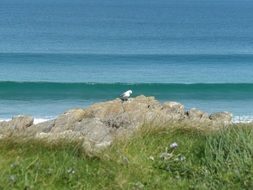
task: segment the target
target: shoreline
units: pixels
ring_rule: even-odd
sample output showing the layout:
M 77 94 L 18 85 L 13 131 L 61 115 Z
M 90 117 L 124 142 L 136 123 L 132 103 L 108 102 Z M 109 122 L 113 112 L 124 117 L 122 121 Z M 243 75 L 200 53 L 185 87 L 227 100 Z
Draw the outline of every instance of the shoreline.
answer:
M 232 124 L 242 124 L 253 123 L 253 116 L 241 115 L 243 116 L 233 116 L 232 120 Z M 63 114 L 65 112 L 61 113 L 61 114 L 49 117 L 34 117 L 32 116 L 34 120 L 33 123 L 34 125 L 49 121 L 56 119 L 59 115 Z M 8 122 L 12 120 L 12 118 L 22 116 L 27 116 L 25 115 L 15 115 L 11 118 L 0 118 L 0 122 Z
M 33 125 L 34 123 L 34 125 L 45 122 L 55 119 L 57 116 L 50 118 L 38 118 L 34 117 Z M 12 118 L 17 117 L 24 116 L 26 115 L 17 115 L 19 116 L 14 116 L 11 118 L 4 119 L 0 119 L 0 122 L 8 122 L 12 120 Z

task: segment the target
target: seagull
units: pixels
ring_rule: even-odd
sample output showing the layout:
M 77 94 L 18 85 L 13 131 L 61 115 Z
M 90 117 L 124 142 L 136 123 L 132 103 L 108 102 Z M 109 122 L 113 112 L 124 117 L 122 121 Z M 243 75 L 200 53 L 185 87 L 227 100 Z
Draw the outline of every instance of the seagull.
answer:
M 120 99 L 123 101 L 127 101 L 130 96 L 131 96 L 132 92 L 132 90 L 129 90 L 120 95 Z

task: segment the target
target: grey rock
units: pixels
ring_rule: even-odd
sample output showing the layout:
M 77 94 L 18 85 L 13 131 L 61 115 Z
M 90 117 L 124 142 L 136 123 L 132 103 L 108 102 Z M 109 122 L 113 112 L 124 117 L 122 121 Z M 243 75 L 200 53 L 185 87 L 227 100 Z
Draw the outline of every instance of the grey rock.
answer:
M 78 131 L 79 132 L 84 136 L 85 136 L 86 140 L 90 141 L 94 146 L 103 146 L 104 144 L 107 145 L 111 143 L 113 139 L 113 129 L 107 126 L 97 118 L 89 118 L 85 119 L 80 122 L 76 123 L 76 124 L 73 128 L 74 131 Z
M 16 130 L 24 130 L 29 127 L 33 125 L 33 121 L 34 121 L 33 117 L 29 116 L 15 116 L 17 117 L 13 117 L 12 120 L 8 121 L 4 121 L 0 123 L 0 127 Z
M 232 117 L 233 117 L 232 113 L 226 112 L 216 112 L 218 113 L 214 113 L 209 116 L 210 120 L 214 122 L 220 123 L 224 123 L 225 125 L 233 123 L 232 122 Z
M 185 114 L 184 108 L 185 107 L 181 104 L 177 102 L 164 102 L 164 104 L 162 106 L 162 110 L 165 111 L 166 115 L 166 117 L 170 117 L 173 120 L 181 120 L 185 118 L 184 112 Z
M 55 133 L 46 133 L 44 132 L 36 133 L 35 138 L 39 139 L 43 139 L 49 141 L 47 142 L 57 141 L 62 139 L 66 139 L 70 141 L 76 141 L 83 140 L 84 137 L 83 136 L 81 133 L 70 130 L 68 130 L 64 131 Z
M 85 117 L 86 113 L 83 109 L 72 109 L 59 116 L 54 120 L 54 125 L 51 130 L 53 132 L 62 132 L 66 130 L 70 130 L 75 126 L 76 122 L 79 122 Z
M 17 134 L 21 134 L 20 130 L 29 137 L 41 139 L 46 139 L 48 142 L 64 138 L 70 140 L 81 140 L 86 149 L 91 151 L 105 147 L 111 144 L 115 138 L 126 137 L 132 134 L 135 130 L 137 128 L 145 124 L 154 124 L 154 126 L 168 126 L 169 128 L 171 122 L 177 122 L 181 121 L 186 122 L 190 121 L 199 122 L 226 124 L 231 123 L 232 118 L 232 114 L 225 112 L 217 113 L 209 115 L 204 112 L 194 108 L 186 112 L 184 111 L 184 107 L 182 104 L 175 102 L 166 102 L 162 104 L 153 97 L 139 96 L 135 98 L 129 98 L 128 101 L 122 101 L 119 99 L 94 104 L 87 108 L 83 109 L 72 109 L 59 116 L 55 119 L 34 125 L 33 122 L 33 118 L 29 116 L 24 116 L 14 117 L 11 121 L 5 122 L 0 122 L 0 138 L 16 132 L 17 130 Z
M 206 122 L 210 121 L 209 118 L 209 117 L 208 113 L 202 111 L 195 108 L 193 108 L 189 110 L 186 113 L 186 114 L 190 120 L 195 121 Z
M 32 127 L 29 128 L 35 130 L 38 132 L 42 132 L 46 133 L 50 132 L 55 125 L 55 120 L 50 120 L 48 121 L 47 121 L 40 123 L 37 124 L 32 126 Z
M 184 114 L 184 105 L 181 104 L 177 102 L 168 101 L 170 102 L 164 102 L 164 105 L 163 103 L 162 108 L 166 110 L 168 113 L 183 114 Z
M 99 118 L 106 125 L 115 128 L 125 127 L 126 128 L 136 127 L 141 125 L 146 122 L 150 122 L 157 118 L 158 114 L 157 113 L 158 109 L 160 110 L 161 106 L 159 102 L 152 97 L 138 96 L 139 97 L 129 99 L 123 102 L 119 99 L 111 101 L 95 104 L 85 110 L 87 114 L 91 117 Z

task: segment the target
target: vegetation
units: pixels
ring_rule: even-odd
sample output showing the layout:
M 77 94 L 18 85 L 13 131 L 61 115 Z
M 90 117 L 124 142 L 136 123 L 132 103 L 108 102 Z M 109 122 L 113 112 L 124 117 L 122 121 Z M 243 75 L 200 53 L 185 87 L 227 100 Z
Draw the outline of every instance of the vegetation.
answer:
M 244 126 L 232 126 L 228 128 L 214 131 L 201 130 L 191 127 L 184 126 L 180 127 L 169 127 L 165 128 L 144 126 L 141 130 L 135 133 L 131 138 L 118 140 L 112 146 L 93 156 L 85 153 L 80 143 L 60 142 L 49 144 L 42 141 L 29 141 L 11 138 L 0 139 L 0 189 L 116 189 L 207 189 L 253 189 L 253 128 L 249 125 Z M 171 147 L 169 145 L 175 142 L 178 146 Z

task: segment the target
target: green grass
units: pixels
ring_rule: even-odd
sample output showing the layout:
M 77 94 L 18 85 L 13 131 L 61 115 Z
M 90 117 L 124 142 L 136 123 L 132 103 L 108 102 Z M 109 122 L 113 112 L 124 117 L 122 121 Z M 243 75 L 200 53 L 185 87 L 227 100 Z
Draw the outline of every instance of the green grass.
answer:
M 118 140 L 112 146 L 97 154 L 92 156 L 85 153 L 80 143 L 60 142 L 52 144 L 48 144 L 42 141 L 32 141 L 10 138 L 0 140 L 0 189 L 116 189 L 208 189 L 253 189 L 253 127 L 249 125 L 243 126 L 232 126 L 228 128 L 217 131 L 203 130 L 196 129 L 192 127 L 176 127 L 158 128 L 145 126 L 131 137 L 127 139 Z M 163 159 L 159 157 L 164 152 L 171 153 L 169 159 Z M 170 149 L 169 145 L 175 141 L 179 146 L 174 150 Z

